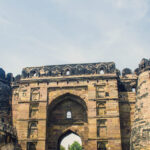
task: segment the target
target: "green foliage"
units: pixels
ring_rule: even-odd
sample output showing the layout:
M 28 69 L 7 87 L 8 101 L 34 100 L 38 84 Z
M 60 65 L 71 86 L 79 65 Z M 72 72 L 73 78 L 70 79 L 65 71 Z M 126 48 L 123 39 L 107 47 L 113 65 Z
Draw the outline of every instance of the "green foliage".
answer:
M 76 141 L 70 146 L 69 145 L 69 150 L 82 150 L 82 148 L 80 144 Z
M 61 144 L 60 146 L 60 150 L 65 150 L 65 149 Z

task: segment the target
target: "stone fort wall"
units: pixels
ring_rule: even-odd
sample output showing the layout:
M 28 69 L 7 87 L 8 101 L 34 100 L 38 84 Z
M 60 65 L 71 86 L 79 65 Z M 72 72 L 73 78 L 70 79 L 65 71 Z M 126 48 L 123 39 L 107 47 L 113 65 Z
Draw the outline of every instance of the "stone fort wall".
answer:
M 3 150 L 7 149 L 10 150 L 14 149 L 14 145 L 16 142 L 16 131 L 12 124 L 12 113 L 11 92 L 11 82 L 13 78 L 11 73 L 9 73 L 6 75 L 4 70 L 1 67 L 0 70 L 0 149 Z
M 128 68 L 123 69 L 122 74 L 120 72 L 115 66 L 114 62 L 102 63 L 78 64 L 57 65 L 38 67 L 28 67 L 23 69 L 22 74 L 10 79 L 11 87 L 12 93 L 4 97 L 10 97 L 10 111 L 10 117 L 11 123 L 16 130 L 16 139 L 21 150 L 49 150 L 58 150 L 60 141 L 63 137 L 71 133 L 75 133 L 81 137 L 83 149 L 88 150 L 99 150 L 103 149 L 116 150 L 143 149 L 149 149 L 149 111 L 148 107 L 149 89 L 149 68 L 150 64 L 149 60 L 143 59 L 137 69 L 133 72 Z M 71 118 L 67 118 L 67 113 L 71 112 Z

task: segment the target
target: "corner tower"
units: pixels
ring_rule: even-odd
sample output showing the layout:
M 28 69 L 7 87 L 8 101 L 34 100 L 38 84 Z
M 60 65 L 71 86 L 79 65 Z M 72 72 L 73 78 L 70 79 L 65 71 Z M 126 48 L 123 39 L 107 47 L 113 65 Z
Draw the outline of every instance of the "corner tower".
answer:
M 134 118 L 134 123 L 132 128 L 131 139 L 131 150 L 139 150 L 143 149 L 145 150 L 150 149 L 150 60 L 144 59 L 140 62 L 139 69 L 138 67 L 135 71 L 138 75 L 138 82 L 137 87 L 136 100 Z

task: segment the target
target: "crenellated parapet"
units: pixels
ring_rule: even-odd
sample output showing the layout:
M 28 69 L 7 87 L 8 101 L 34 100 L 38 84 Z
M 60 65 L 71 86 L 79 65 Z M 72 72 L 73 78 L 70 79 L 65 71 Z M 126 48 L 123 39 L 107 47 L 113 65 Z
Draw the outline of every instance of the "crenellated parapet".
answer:
M 59 76 L 76 75 L 87 75 L 94 74 L 107 73 L 105 74 L 113 73 L 117 73 L 117 68 L 116 70 L 115 63 L 113 62 L 110 62 L 106 63 L 95 63 L 81 64 L 77 64 L 59 65 L 55 65 L 39 67 L 28 67 L 23 69 L 22 74 L 22 78 L 27 78 L 37 76 L 37 77 L 50 76 L 58 77 Z
M 126 75 L 132 74 L 132 70 L 130 68 L 126 68 L 122 70 L 122 76 L 124 77 Z
M 146 70 L 150 70 L 150 59 L 147 59 L 143 58 L 140 63 L 138 68 L 136 70 L 135 68 L 135 73 L 138 75 L 143 72 L 148 71 Z
M 13 74 L 11 73 L 6 74 L 4 70 L 1 68 L 0 69 L 0 81 L 7 83 L 5 82 L 9 82 L 13 81 Z

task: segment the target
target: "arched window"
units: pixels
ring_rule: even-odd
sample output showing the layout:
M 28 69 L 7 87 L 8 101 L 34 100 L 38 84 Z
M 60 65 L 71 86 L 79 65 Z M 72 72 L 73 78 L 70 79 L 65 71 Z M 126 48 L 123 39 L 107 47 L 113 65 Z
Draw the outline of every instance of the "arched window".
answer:
M 37 76 L 36 71 L 32 71 L 34 70 L 30 71 L 30 77 L 36 77 Z
M 33 77 L 36 77 L 36 71 L 33 75 Z
M 71 111 L 67 111 L 66 116 L 67 119 L 71 119 L 72 118 L 72 114 Z
M 70 75 L 70 71 L 68 69 L 66 72 L 66 75 Z
M 30 128 L 36 128 L 37 126 L 37 122 L 33 122 L 30 124 Z
M 68 147 L 71 147 L 69 146 L 73 144 L 76 145 L 73 149 L 76 150 L 81 150 L 82 148 L 82 142 L 81 137 L 77 135 L 77 134 L 70 131 L 66 131 L 68 132 L 64 133 L 64 135 L 63 135 L 59 138 L 59 142 L 58 145 L 59 143 L 58 147 L 63 147 L 66 149 L 64 150 L 68 150 Z
M 99 73 L 100 74 L 104 74 L 104 70 L 100 70 Z

